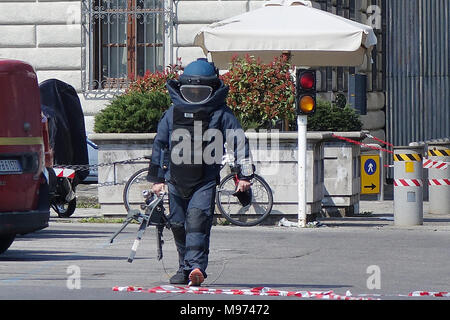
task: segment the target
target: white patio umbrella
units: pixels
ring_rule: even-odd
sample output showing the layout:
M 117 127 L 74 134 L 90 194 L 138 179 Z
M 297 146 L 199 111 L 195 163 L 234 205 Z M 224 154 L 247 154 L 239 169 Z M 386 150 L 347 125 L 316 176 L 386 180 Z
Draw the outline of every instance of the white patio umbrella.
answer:
M 373 46 L 378 42 L 371 27 L 312 7 L 310 1 L 275 0 L 268 2 L 261 8 L 211 24 L 201 29 L 195 37 L 194 44 L 201 47 L 206 55 L 210 53 L 212 59 L 217 66 L 223 69 L 228 69 L 232 55 L 243 55 L 247 54 L 261 58 L 263 62 L 272 61 L 274 57 L 286 53 L 290 54 L 290 62 L 297 66 L 354 66 L 361 65 Z
M 271 62 L 276 55 L 288 54 L 292 65 L 313 67 L 324 66 L 356 66 L 364 63 L 364 57 L 369 58 L 372 47 L 378 42 L 371 27 L 344 18 L 318 9 L 313 8 L 310 1 L 294 0 L 273 0 L 268 2 L 261 8 L 214 23 L 201 29 L 195 38 L 194 44 L 203 48 L 206 57 L 209 52 L 213 61 L 220 69 L 228 69 L 233 55 L 241 56 L 247 54 L 258 57 L 264 62 Z M 306 147 L 307 115 L 297 115 L 298 131 L 298 226 L 303 228 L 306 224 Z

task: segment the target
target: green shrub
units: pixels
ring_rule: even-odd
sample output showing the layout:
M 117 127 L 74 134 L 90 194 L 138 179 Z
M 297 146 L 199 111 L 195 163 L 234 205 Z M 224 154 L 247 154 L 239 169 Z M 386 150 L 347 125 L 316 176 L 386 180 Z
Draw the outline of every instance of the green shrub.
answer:
M 98 133 L 139 133 L 156 132 L 158 123 L 163 113 L 171 105 L 171 99 L 167 93 L 158 91 L 142 92 L 133 90 L 116 97 L 108 106 L 95 116 L 94 131 Z
M 285 57 L 275 57 L 271 63 L 265 64 L 258 59 L 248 55 L 244 58 L 233 57 L 229 71 L 221 77 L 225 84 L 229 86 L 230 90 L 227 99 L 227 105 L 231 108 L 242 125 L 244 129 L 257 129 L 264 128 L 269 129 L 274 127 L 277 122 L 286 120 L 294 120 L 295 115 L 294 102 L 295 98 L 294 94 L 295 90 L 293 77 L 290 72 L 290 66 Z
M 317 103 L 316 111 L 314 115 L 308 117 L 308 125 L 307 127 L 308 131 L 333 131 L 337 132 L 356 131 L 360 131 L 362 128 L 362 124 L 356 111 L 347 105 L 343 108 L 335 106 L 330 102 L 319 99 L 318 98 Z
M 179 71 L 182 70 L 181 65 L 181 60 L 179 59 L 176 64 L 170 65 L 163 71 L 159 71 L 153 72 L 147 71 L 143 77 L 139 77 L 131 83 L 129 87 L 124 94 L 114 98 L 108 106 L 95 116 L 94 131 L 100 133 L 139 133 L 156 132 L 158 123 L 163 113 L 171 105 L 171 100 L 166 87 L 167 80 L 172 79 L 177 79 Z

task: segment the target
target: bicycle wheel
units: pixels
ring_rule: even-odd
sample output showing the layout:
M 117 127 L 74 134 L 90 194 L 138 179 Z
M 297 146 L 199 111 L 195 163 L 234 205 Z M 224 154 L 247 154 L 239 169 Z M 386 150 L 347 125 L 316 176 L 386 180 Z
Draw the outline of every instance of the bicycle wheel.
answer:
M 219 211 L 230 223 L 240 226 L 254 226 L 259 224 L 266 219 L 272 210 L 273 202 L 273 197 L 272 192 L 269 186 L 261 176 L 255 174 L 253 179 L 251 188 L 252 198 L 251 204 L 245 207 L 241 205 L 236 196 L 233 196 L 236 186 L 233 178 L 235 174 L 229 174 L 223 179 L 221 181 L 216 193 L 216 203 Z
M 148 168 L 142 168 L 133 174 L 129 179 L 125 185 L 123 192 L 123 201 L 125 208 L 128 212 L 135 209 L 141 210 L 140 205 L 144 203 L 144 199 L 142 195 L 142 191 L 149 190 L 150 184 L 146 179 L 148 172 Z
M 67 218 L 71 216 L 74 212 L 76 209 L 76 197 L 69 202 L 62 202 L 51 204 L 52 209 L 53 208 L 60 218 Z

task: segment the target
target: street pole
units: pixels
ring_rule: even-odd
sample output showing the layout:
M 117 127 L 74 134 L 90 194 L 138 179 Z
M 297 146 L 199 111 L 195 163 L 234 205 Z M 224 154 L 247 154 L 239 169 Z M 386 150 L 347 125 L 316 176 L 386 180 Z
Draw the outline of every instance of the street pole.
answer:
M 307 155 L 306 157 L 307 131 L 307 115 L 297 115 L 298 137 L 298 197 L 298 227 L 301 228 L 306 227 L 306 211 L 307 207 L 306 202 L 306 163 Z

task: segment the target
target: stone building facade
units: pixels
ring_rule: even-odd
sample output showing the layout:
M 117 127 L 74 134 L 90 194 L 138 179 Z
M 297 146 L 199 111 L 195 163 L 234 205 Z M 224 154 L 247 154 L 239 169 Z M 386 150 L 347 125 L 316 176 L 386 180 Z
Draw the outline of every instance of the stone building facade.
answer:
M 112 97 L 123 89 L 122 83 L 131 72 L 138 76 L 145 69 L 159 69 L 180 59 L 184 65 L 203 55 L 202 49 L 193 46 L 194 36 L 200 28 L 211 23 L 260 7 L 264 4 L 262 0 L 82 0 L 0 0 L 0 57 L 27 61 L 35 68 L 40 82 L 50 78 L 57 78 L 70 84 L 77 90 L 84 110 L 87 130 L 92 133 L 95 114 L 105 106 Z M 317 7 L 375 27 L 380 44 L 373 51 L 374 64 L 357 68 L 324 68 L 319 71 L 318 88 L 324 98 L 333 100 L 336 92 L 348 93 L 348 73 L 363 73 L 367 75 L 367 115 L 361 116 L 365 128 L 380 139 L 385 139 L 385 95 L 383 89 L 383 68 L 381 20 L 382 0 L 320 0 L 313 3 Z M 142 9 L 137 11 L 130 10 L 136 6 Z

